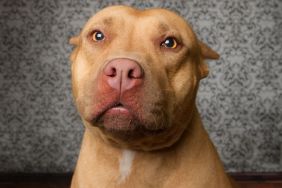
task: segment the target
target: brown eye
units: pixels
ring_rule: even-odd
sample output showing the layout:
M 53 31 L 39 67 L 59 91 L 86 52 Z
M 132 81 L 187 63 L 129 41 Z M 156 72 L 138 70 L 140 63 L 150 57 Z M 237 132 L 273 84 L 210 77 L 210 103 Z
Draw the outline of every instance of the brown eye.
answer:
M 101 31 L 96 31 L 94 32 L 92 37 L 95 42 L 101 41 L 104 40 L 105 36 L 104 35 Z
M 177 41 L 172 37 L 169 37 L 165 39 L 161 44 L 163 46 L 167 48 L 175 49 L 178 45 Z

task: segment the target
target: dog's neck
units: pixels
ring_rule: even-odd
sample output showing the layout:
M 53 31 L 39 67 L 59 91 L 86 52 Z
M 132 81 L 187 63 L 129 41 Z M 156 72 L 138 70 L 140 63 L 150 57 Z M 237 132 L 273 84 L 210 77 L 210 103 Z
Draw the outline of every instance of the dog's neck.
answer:
M 183 134 L 180 140 L 171 147 L 149 152 L 139 151 L 135 151 L 116 147 L 108 144 L 102 139 L 96 139 L 100 136 L 92 130 L 91 132 L 86 128 L 82 144 L 79 158 L 73 181 L 73 183 L 80 179 L 88 179 L 87 183 L 96 182 L 105 182 L 105 187 L 114 187 L 116 186 L 131 183 L 136 184 L 140 181 L 147 182 L 149 188 L 154 184 L 160 185 L 164 182 L 163 178 L 167 177 L 175 176 L 173 169 L 177 169 L 178 174 L 183 171 L 183 175 L 187 176 L 191 175 L 191 182 L 197 181 L 193 174 L 198 174 L 207 179 L 213 175 L 216 169 L 223 171 L 222 165 L 220 163 L 217 154 L 212 145 L 205 130 L 202 125 L 198 112 L 196 112 L 193 117 L 188 129 Z M 181 169 L 183 163 L 187 164 L 190 170 L 185 169 Z M 84 187 L 91 187 L 91 185 L 84 185 Z M 199 168 L 199 166 L 205 166 L 205 168 Z M 80 177 L 82 175 L 85 177 Z

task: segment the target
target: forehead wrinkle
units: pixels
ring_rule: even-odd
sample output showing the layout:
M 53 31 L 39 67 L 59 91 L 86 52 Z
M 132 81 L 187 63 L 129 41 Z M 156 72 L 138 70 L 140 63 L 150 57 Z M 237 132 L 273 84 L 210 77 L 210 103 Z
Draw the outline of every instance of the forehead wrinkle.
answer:
M 96 18 L 94 22 L 94 19 L 92 23 L 90 22 L 91 27 L 95 26 L 99 26 L 108 27 L 114 24 L 114 19 L 117 19 L 115 18 L 111 16 L 109 17 L 101 18 L 97 20 Z
M 103 18 L 99 20 L 95 20 L 97 21 L 91 23 L 91 27 L 100 26 L 104 27 L 108 27 L 112 25 L 113 25 L 114 21 L 112 20 L 115 18 L 111 17 L 105 17 L 107 18 Z
M 103 25 L 108 26 L 112 25 L 113 21 L 114 18 L 112 17 L 107 17 L 103 19 L 102 22 Z
M 96 17 L 92 17 L 87 23 L 87 24 L 84 28 L 82 32 L 83 35 L 87 35 L 87 34 L 95 29 L 105 28 L 110 26 L 113 25 L 114 21 L 113 22 L 114 17 L 110 16 L 111 17 L 107 17 L 98 19 Z
M 158 26 L 158 30 L 160 33 L 164 33 L 170 30 L 168 25 L 164 23 L 159 23 Z

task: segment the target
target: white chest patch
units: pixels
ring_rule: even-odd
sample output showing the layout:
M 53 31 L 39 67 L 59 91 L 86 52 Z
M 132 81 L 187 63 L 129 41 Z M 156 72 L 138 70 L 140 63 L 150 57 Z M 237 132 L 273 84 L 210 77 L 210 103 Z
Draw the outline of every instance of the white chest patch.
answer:
M 134 159 L 135 153 L 134 151 L 128 150 L 124 149 L 126 150 L 123 150 L 122 155 L 119 162 L 119 169 L 120 175 L 118 184 L 119 182 L 119 184 L 123 183 L 130 174 L 131 173 L 132 163 Z

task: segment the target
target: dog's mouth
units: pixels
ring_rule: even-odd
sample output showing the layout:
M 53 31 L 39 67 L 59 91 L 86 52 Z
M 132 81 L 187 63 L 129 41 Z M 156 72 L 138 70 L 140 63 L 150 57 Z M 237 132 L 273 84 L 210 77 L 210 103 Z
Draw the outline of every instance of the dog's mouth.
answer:
M 118 130 L 121 131 L 130 131 L 134 130 L 137 125 L 137 122 L 139 122 L 139 118 L 137 118 L 136 113 L 127 105 L 119 101 L 118 102 L 114 102 L 108 105 L 104 106 L 104 108 L 95 114 L 93 120 L 93 124 L 110 131 Z
M 112 134 L 119 137 L 125 137 L 127 140 L 131 137 L 136 137 L 160 134 L 166 130 L 163 127 L 158 129 L 156 126 L 148 125 L 143 119 L 138 116 L 138 112 L 128 105 L 124 103 L 120 102 L 114 102 L 104 107 L 93 119 L 92 124 L 95 126 L 97 126 L 103 130 Z

